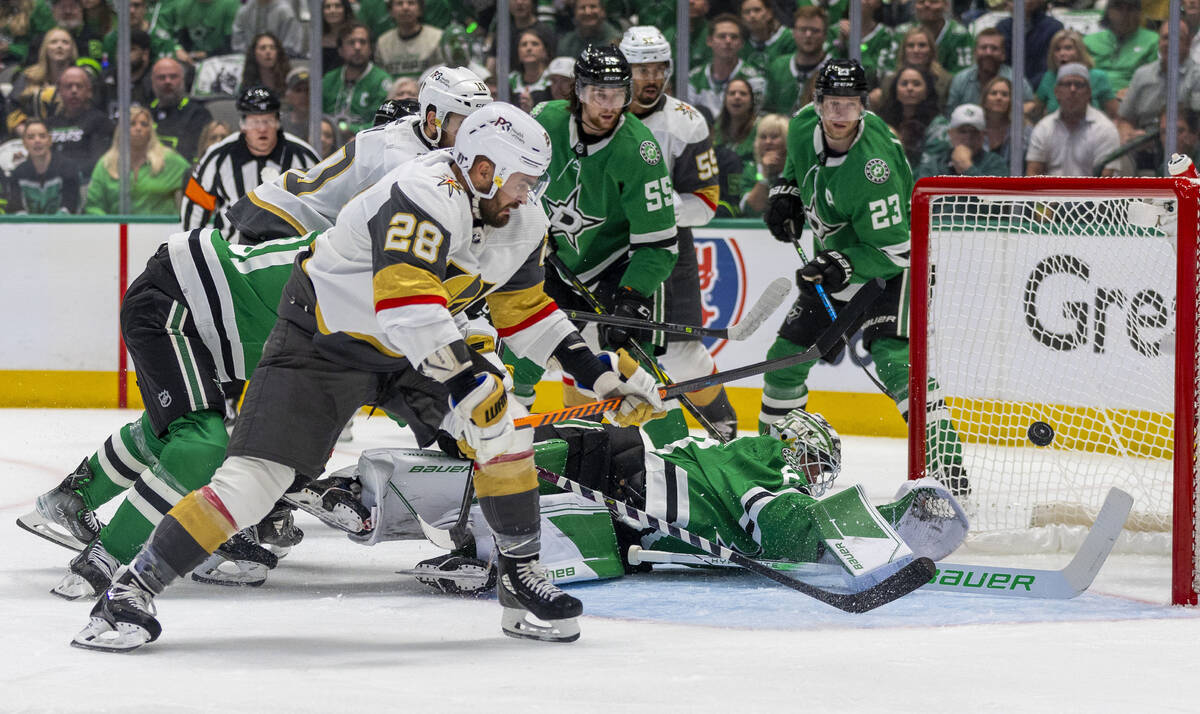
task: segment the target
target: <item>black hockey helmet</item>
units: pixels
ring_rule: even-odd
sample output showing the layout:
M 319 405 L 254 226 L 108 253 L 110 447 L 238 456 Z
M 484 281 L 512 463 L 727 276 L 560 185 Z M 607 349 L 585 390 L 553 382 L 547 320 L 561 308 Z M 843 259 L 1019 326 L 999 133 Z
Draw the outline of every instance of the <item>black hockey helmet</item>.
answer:
M 616 45 L 593 45 L 589 44 L 580 53 L 576 59 L 574 69 L 577 95 L 582 96 L 582 91 L 585 86 L 624 87 L 626 94 L 626 106 L 630 102 L 632 73 L 630 65 L 622 51 Z
M 414 99 L 394 100 L 390 99 L 384 101 L 375 112 L 373 125 L 378 126 L 401 118 L 419 113 L 419 103 Z
M 825 96 L 856 96 L 861 98 L 865 104 L 869 87 L 864 68 L 858 61 L 851 59 L 831 59 L 822 66 L 814 85 L 814 97 L 818 103 Z
M 274 114 L 278 115 L 281 105 L 278 95 L 270 89 L 261 85 L 256 85 L 243 90 L 236 100 L 236 108 L 241 115 L 253 114 Z

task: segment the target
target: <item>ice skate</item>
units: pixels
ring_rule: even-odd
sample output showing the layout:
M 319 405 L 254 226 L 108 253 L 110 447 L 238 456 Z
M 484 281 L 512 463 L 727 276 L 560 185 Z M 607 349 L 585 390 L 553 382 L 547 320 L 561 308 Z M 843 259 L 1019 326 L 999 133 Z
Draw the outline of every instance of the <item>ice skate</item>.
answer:
M 283 497 L 284 502 L 306 511 L 332 527 L 354 534 L 362 534 L 372 529 L 371 514 L 358 498 L 362 488 L 356 480 L 339 476 L 330 476 L 323 479 L 313 480 L 302 486 L 293 486 Z
M 292 508 L 281 502 L 253 528 L 255 540 L 267 547 L 277 558 L 284 558 L 290 551 L 291 547 L 300 543 L 304 534 L 302 530 L 295 525 Z
M 415 576 L 418 581 L 444 593 L 458 595 L 477 595 L 488 591 L 495 586 L 497 577 L 496 570 L 487 563 L 481 560 L 450 553 L 421 561 L 414 568 L 397 573 Z
M 582 612 L 582 602 L 557 587 L 546 578 L 536 557 L 511 558 L 500 554 L 499 559 L 499 573 L 498 590 L 499 602 L 503 606 L 502 629 L 507 636 L 555 642 L 571 642 L 577 640 L 580 634 L 577 618 Z M 530 621 L 529 614 L 546 624 Z
M 82 551 L 97 538 L 102 527 L 95 514 L 85 503 L 76 490 L 92 478 L 92 472 L 85 458 L 75 472 L 68 476 L 55 488 L 41 495 L 36 499 L 35 510 L 17 518 L 17 524 L 27 531 L 75 551 Z
M 224 543 L 207 559 L 193 570 L 191 576 L 194 581 L 216 585 L 257 587 L 265 583 L 268 571 L 278 565 L 278 559 L 273 553 L 257 544 L 249 528 L 236 533 Z
M 50 592 L 69 601 L 84 597 L 96 597 L 110 587 L 114 574 L 120 566 L 119 562 L 105 550 L 101 541 L 96 540 L 70 562 L 68 574 Z
M 161 633 L 161 626 L 155 617 L 156 613 L 152 594 L 144 588 L 126 571 L 101 596 L 91 611 L 89 624 L 72 639 L 71 645 L 80 648 L 112 652 L 128 652 L 157 639 Z

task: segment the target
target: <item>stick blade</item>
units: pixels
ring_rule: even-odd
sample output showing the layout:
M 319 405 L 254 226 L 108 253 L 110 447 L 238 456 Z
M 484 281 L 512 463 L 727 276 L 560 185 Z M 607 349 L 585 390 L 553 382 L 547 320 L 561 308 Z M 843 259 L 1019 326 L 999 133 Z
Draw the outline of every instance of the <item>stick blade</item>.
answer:
M 773 314 L 783 303 L 790 293 L 792 281 L 787 278 L 779 277 L 772 281 L 763 292 L 759 299 L 747 312 L 743 319 L 727 329 L 728 340 L 742 340 L 747 338 L 761 327 L 765 320 Z

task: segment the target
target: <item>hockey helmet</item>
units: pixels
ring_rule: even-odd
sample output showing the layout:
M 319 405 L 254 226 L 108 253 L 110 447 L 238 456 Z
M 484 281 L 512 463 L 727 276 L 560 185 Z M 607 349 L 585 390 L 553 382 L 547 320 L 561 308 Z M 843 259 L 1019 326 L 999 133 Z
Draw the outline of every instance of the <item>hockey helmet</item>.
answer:
M 814 84 L 814 97 L 819 104 L 825 96 L 858 96 L 865 105 L 869 86 L 867 82 L 865 69 L 858 61 L 851 59 L 830 59 L 821 68 Z
M 440 140 L 442 128 L 448 114 L 455 113 L 465 117 L 492 102 L 492 96 L 486 85 L 479 76 L 466 67 L 455 67 L 439 66 L 429 70 L 419 83 L 418 95 L 419 111 L 426 113 L 432 109 L 435 113 L 434 123 L 435 141 Z
M 814 498 L 822 495 L 836 479 L 840 471 L 841 455 L 841 442 L 837 433 L 821 415 L 809 413 L 801 409 L 794 409 L 769 426 L 770 435 L 784 442 L 783 457 L 788 466 L 799 476 L 807 480 L 808 485 L 802 489 Z
M 279 114 L 281 104 L 278 95 L 270 89 L 261 85 L 256 85 L 243 90 L 236 100 L 236 109 L 241 115 L 258 114 Z
M 374 116 L 373 125 L 378 126 L 401 118 L 419 113 L 419 104 L 417 100 L 411 99 L 397 100 L 389 99 L 384 101 L 376 111 Z
M 620 49 L 613 45 L 589 45 L 580 52 L 576 59 L 574 68 L 576 84 L 576 94 L 581 101 L 587 101 L 584 89 L 591 86 L 603 88 L 624 88 L 624 101 L 622 106 L 628 106 L 632 98 L 631 81 L 632 77 L 630 64 Z
M 539 199 L 551 158 L 550 139 L 544 128 L 532 117 L 511 104 L 500 102 L 492 102 L 465 119 L 458 132 L 453 153 L 456 163 L 464 173 L 468 172 L 480 156 L 495 164 L 493 180 L 488 192 L 478 194 L 483 198 L 492 198 L 499 189 L 513 196 L 525 190 L 533 194 L 529 200 Z M 532 177 L 532 182 L 525 180 L 506 186 L 516 173 Z
M 658 28 L 651 26 L 634 26 L 626 30 L 620 41 L 619 48 L 630 65 L 645 64 L 665 62 L 667 66 L 665 79 L 669 80 L 673 71 L 673 62 L 670 44 Z

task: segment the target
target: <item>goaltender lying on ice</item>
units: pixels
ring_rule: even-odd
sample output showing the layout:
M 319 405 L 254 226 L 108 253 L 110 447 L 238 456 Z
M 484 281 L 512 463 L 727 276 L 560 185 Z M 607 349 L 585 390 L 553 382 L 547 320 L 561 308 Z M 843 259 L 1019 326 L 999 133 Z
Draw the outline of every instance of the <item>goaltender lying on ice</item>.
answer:
M 818 576 L 850 591 L 872 586 L 918 557 L 943 558 L 959 546 L 968 531 L 965 515 L 949 491 L 932 478 L 904 483 L 894 502 L 874 508 L 859 485 L 825 495 L 840 470 L 840 439 L 821 417 L 795 409 L 766 435 L 741 437 L 727 444 L 691 436 L 656 450 L 637 428 L 570 422 L 538 428 L 535 452 L 537 465 L 759 561 L 779 564 L 824 563 L 819 572 L 797 573 L 806 579 Z M 438 452 L 410 449 L 364 450 L 358 463 L 311 485 L 310 494 L 336 487 L 337 515 L 318 506 L 323 500 L 315 497 L 302 506 L 362 544 L 436 536 L 438 527 L 446 528 L 457 521 L 470 463 Z M 631 548 L 642 564 L 654 558 L 709 566 L 715 560 L 683 542 L 611 516 L 605 507 L 543 483 L 541 499 L 542 563 L 548 577 L 558 583 L 618 577 L 638 567 L 627 559 Z M 492 540 L 477 505 L 471 507 L 468 524 L 473 537 L 451 553 L 424 561 L 407 573 L 440 590 L 457 593 L 484 591 L 494 584 Z M 345 518 L 354 511 L 371 516 L 365 519 Z M 354 497 L 362 500 L 347 509 L 345 500 Z

